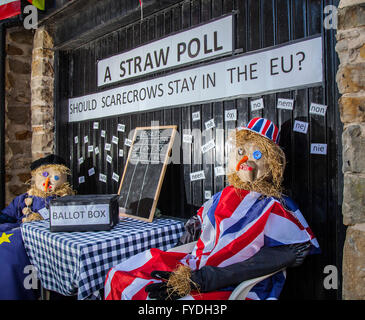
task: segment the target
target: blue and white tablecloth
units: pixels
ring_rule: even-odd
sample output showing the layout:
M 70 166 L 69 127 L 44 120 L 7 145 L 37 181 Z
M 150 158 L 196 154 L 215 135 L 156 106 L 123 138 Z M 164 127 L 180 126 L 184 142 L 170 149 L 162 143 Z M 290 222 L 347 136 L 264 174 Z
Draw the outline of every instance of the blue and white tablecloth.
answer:
M 184 221 L 166 218 L 157 218 L 152 222 L 146 222 L 131 218 L 125 218 L 109 231 L 87 232 L 49 232 L 49 221 L 46 220 L 22 224 L 21 229 L 25 247 L 31 263 L 38 271 L 38 275 L 43 288 L 67 295 L 77 295 L 78 299 L 86 299 L 104 287 L 105 277 L 110 268 L 120 263 L 126 259 L 138 253 L 151 248 L 158 248 L 162 250 L 166 250 L 174 246 L 182 235 L 184 230 Z

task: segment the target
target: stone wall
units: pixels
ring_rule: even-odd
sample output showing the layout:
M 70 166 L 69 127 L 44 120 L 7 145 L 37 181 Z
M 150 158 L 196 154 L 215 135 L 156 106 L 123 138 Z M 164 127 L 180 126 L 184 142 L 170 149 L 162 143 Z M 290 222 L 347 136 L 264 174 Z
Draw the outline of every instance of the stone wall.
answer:
M 5 104 L 5 167 L 6 173 L 5 196 L 6 206 L 10 203 L 14 197 L 26 191 L 28 187 L 26 183 L 31 178 L 29 168 L 32 161 L 49 154 L 53 152 L 54 144 L 54 123 L 53 100 L 54 72 L 53 68 L 54 56 L 52 39 L 44 28 L 39 28 L 35 31 L 29 31 L 21 26 L 7 29 L 6 44 L 5 89 L 6 93 Z
M 337 77 L 337 83 L 341 96 L 339 103 L 341 119 L 344 125 L 342 140 L 343 144 L 343 171 L 344 175 L 343 221 L 347 228 L 343 259 L 343 299 L 365 299 L 365 1 L 353 0 L 341 0 L 339 6 L 338 17 L 337 43 L 336 48 L 340 61 Z
M 54 71 L 53 66 L 54 62 L 53 41 L 51 37 L 44 27 L 37 29 L 34 36 L 33 55 L 32 61 L 31 82 L 31 111 L 32 115 L 31 120 L 33 136 L 32 137 L 32 156 L 33 160 L 40 158 L 53 152 L 54 146 L 54 118 L 53 99 L 54 77 Z
M 26 191 L 27 187 L 24 183 L 30 178 L 29 166 L 32 160 L 31 147 L 32 142 L 31 113 L 30 102 L 31 104 L 30 79 L 32 53 L 33 33 L 24 29 L 23 27 L 14 27 L 7 29 L 6 37 L 5 85 L 5 169 L 6 173 L 5 196 L 5 201 L 7 205 L 16 196 Z

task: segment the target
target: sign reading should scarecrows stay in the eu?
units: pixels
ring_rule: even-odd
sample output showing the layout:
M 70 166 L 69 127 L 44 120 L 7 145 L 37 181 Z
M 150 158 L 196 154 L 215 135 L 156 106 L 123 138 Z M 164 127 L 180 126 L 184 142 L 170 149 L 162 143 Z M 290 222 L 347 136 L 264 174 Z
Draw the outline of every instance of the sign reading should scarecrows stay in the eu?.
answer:
M 227 58 L 212 63 L 144 81 L 80 97 L 69 99 L 69 121 L 73 122 L 152 110 L 167 107 L 191 104 L 197 104 L 211 101 L 248 96 L 297 88 L 313 86 L 322 84 L 323 78 L 322 55 L 322 37 L 314 37 L 309 39 L 294 42 L 289 44 Z

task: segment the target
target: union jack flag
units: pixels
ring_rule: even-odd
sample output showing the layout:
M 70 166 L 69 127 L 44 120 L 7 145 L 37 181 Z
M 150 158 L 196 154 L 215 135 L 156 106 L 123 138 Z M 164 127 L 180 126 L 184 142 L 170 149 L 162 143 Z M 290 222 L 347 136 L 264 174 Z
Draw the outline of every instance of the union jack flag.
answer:
M 151 277 L 150 273 L 154 270 L 173 271 L 180 264 L 188 265 L 193 270 L 199 269 L 206 265 L 222 267 L 246 260 L 254 255 L 264 246 L 276 246 L 289 244 L 302 243 L 310 241 L 312 246 L 311 254 L 319 251 L 318 243 L 301 212 L 290 198 L 285 197 L 282 202 L 272 197 L 264 197 L 259 193 L 236 189 L 230 186 L 215 195 L 200 208 L 197 214 L 202 226 L 202 231 L 196 246 L 190 254 L 174 252 L 166 252 L 156 249 L 151 249 L 141 253 L 112 268 L 108 273 L 105 285 L 105 299 L 116 299 L 139 300 L 148 298 L 144 289 L 146 285 L 161 281 Z M 285 280 L 285 272 L 280 272 L 254 286 L 248 295 L 246 299 L 278 299 Z M 234 288 L 227 288 L 222 290 L 206 293 L 191 292 L 191 294 L 183 299 L 227 299 Z
M 142 0 L 139 0 L 140 5 L 141 9 L 141 20 L 143 20 L 143 4 Z
M 21 12 L 21 5 L 20 0 L 1 0 L 0 3 L 0 20 L 7 19 L 20 14 Z

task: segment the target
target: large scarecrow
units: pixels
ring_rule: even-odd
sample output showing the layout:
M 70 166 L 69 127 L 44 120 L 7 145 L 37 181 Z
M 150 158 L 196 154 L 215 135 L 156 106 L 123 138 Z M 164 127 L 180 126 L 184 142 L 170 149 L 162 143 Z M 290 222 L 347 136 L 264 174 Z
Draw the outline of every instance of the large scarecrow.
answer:
M 65 162 L 61 157 L 54 155 L 50 155 L 32 162 L 30 167 L 32 176 L 29 190 L 25 193 L 18 196 L 4 209 L 0 213 L 0 299 L 32 299 L 36 298 L 36 293 L 31 289 L 27 288 L 24 284 L 25 277 L 28 275 L 26 271 L 30 272 L 31 269 L 25 269 L 30 263 L 24 247 L 20 227 L 21 223 L 27 223 L 37 220 L 43 220 L 48 210 L 50 201 L 54 198 L 61 196 L 70 195 L 74 193 L 67 181 L 67 175 L 70 171 L 67 167 Z
M 230 137 L 228 143 L 228 160 L 227 177 L 230 185 L 215 195 L 200 208 L 197 214 L 188 221 L 182 243 L 196 240 L 194 235 L 198 234 L 199 240 L 190 254 L 152 249 L 139 254 L 112 268 L 107 275 L 105 286 L 105 299 L 112 299 L 219 299 L 227 299 L 234 288 L 242 281 L 291 267 L 300 265 L 307 254 L 319 249 L 317 242 L 301 213 L 292 200 L 282 194 L 281 184 L 285 166 L 285 155 L 277 144 L 279 130 L 269 119 L 255 118 L 245 127 L 238 128 Z M 254 286 L 246 298 L 250 299 L 278 299 L 285 281 L 285 271 L 281 271 Z

